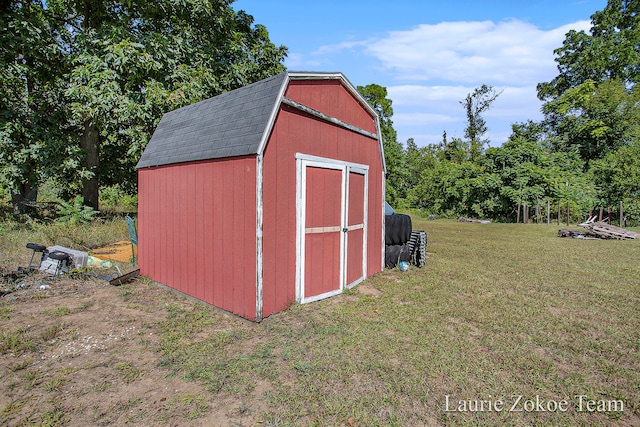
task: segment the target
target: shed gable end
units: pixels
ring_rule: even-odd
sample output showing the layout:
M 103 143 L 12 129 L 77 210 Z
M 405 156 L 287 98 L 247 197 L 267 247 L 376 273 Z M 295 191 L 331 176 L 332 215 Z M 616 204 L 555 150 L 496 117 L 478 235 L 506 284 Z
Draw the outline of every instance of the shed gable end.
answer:
M 375 117 L 369 114 L 359 101 L 344 87 L 340 80 L 292 80 L 289 85 L 285 93 L 285 97 L 289 99 L 326 114 L 351 125 L 369 132 L 373 134 L 377 133 Z

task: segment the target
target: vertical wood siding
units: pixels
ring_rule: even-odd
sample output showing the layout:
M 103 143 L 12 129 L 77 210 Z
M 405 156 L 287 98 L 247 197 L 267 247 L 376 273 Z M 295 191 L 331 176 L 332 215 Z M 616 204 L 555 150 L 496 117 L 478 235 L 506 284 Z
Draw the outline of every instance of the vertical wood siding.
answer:
M 296 200 L 295 187 L 296 177 L 295 152 L 362 164 L 369 165 L 368 226 L 367 277 L 382 270 L 383 220 L 382 216 L 383 194 L 382 162 L 377 141 L 373 139 L 314 118 L 284 105 L 279 113 L 264 153 L 264 172 L 263 271 L 263 316 L 280 311 L 295 300 L 296 244 L 295 238 L 296 222 Z M 328 115 L 373 133 L 377 132 L 374 119 L 338 81 L 292 81 L 286 91 L 285 96 Z
M 304 297 L 314 296 L 338 290 L 341 284 L 336 280 L 340 275 L 340 252 L 341 224 L 342 184 L 342 170 L 324 169 L 309 167 L 306 172 L 306 212 L 305 227 L 308 231 L 305 237 L 305 258 L 306 267 L 304 284 L 305 288 Z M 323 232 L 316 229 L 331 228 Z
M 249 319 L 256 319 L 256 239 L 255 235 L 256 219 L 256 160 L 254 156 L 243 157 L 166 166 L 139 170 L 139 264 L 141 273 L 160 283 L 233 313 Z
M 327 115 L 338 119 L 372 133 L 377 133 L 374 120 L 355 98 L 343 87 L 339 80 L 294 80 L 289 85 L 286 92 L 286 97 L 310 107 Z
M 357 173 L 349 173 L 349 182 L 347 222 L 348 227 L 364 224 L 365 215 L 364 202 L 365 176 Z M 350 230 L 347 234 L 347 271 L 346 284 L 349 285 L 362 277 L 367 272 L 363 272 L 363 255 L 362 250 L 364 239 L 364 228 Z

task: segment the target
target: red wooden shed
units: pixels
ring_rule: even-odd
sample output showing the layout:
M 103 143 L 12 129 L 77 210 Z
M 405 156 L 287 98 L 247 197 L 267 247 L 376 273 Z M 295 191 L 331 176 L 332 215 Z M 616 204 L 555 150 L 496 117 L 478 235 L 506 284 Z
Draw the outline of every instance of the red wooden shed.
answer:
M 258 321 L 285 308 L 294 302 L 310 302 L 337 294 L 384 268 L 384 157 L 377 115 L 342 73 L 285 72 L 281 74 L 165 114 L 138 163 L 139 185 L 139 264 L 141 273 L 160 283 L 250 320 Z

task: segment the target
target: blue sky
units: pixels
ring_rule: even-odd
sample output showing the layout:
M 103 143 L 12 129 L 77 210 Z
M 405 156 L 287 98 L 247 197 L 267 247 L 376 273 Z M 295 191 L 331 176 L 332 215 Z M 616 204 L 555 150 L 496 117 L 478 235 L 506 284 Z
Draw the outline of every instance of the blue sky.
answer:
M 379 84 L 386 87 L 394 109 L 393 123 L 401 143 L 412 137 L 419 146 L 440 142 L 444 131 L 451 137 L 464 137 L 465 113 L 460 102 L 477 87 L 486 83 L 503 92 L 484 116 L 489 129 L 487 135 L 493 145 L 501 145 L 511 133 L 511 123 L 539 120 L 541 103 L 536 99 L 536 83 L 550 80 L 558 74 L 552 50 L 561 46 L 566 34 L 570 29 L 589 31 L 591 14 L 606 7 L 606 0 L 423 0 L 366 0 L 326 0 L 319 2 L 299 0 L 236 0 L 232 7 L 243 10 L 254 17 L 255 23 L 265 25 L 273 43 L 289 47 L 289 55 L 285 63 L 288 69 L 298 71 L 340 71 L 355 85 Z

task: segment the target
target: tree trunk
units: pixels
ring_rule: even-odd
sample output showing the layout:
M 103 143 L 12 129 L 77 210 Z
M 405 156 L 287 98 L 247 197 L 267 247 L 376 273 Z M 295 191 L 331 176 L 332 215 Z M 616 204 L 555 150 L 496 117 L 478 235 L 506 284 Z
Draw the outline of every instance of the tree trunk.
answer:
M 83 181 L 83 195 L 85 204 L 96 210 L 99 210 L 99 194 L 98 177 L 99 155 L 99 132 L 96 126 L 89 122 L 85 122 L 84 131 L 80 138 L 80 147 L 84 150 L 87 169 L 92 173 L 91 177 Z
M 550 225 L 550 206 L 551 208 L 550 200 L 548 200 L 547 205 L 547 225 Z
M 17 193 L 12 193 L 11 196 L 13 204 L 13 211 L 15 215 L 25 213 L 27 206 L 25 202 L 30 202 L 35 203 L 37 199 L 38 187 L 32 187 L 28 184 L 20 184 L 19 188 Z

